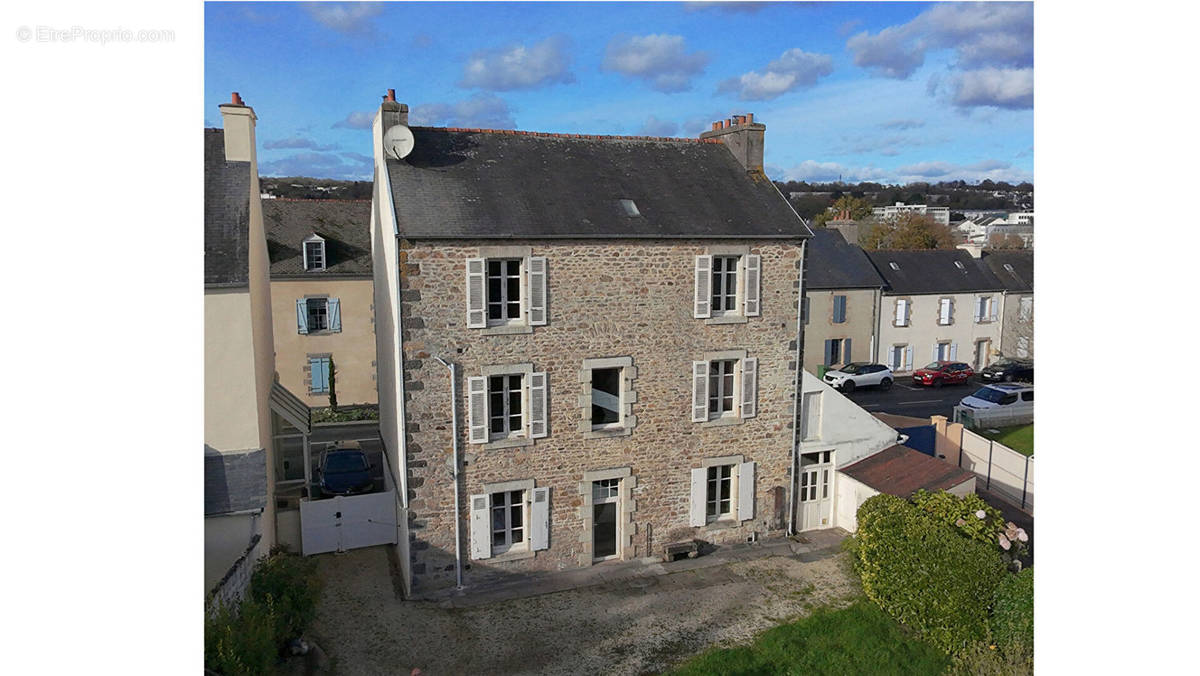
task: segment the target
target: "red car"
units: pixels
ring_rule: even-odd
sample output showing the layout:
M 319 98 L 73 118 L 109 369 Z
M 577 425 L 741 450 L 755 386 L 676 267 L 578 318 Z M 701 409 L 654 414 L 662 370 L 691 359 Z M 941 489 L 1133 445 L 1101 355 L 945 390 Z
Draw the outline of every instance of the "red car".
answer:
M 973 369 L 966 363 L 950 361 L 937 361 L 913 372 L 913 382 L 917 385 L 929 385 L 937 388 L 947 384 L 958 384 L 967 383 L 969 378 L 974 374 Z

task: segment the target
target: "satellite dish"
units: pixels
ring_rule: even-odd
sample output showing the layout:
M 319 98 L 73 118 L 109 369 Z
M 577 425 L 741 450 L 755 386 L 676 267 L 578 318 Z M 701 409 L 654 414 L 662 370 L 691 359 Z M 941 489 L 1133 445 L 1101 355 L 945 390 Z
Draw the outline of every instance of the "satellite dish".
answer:
M 414 138 L 412 132 L 407 126 L 401 125 L 396 125 L 387 130 L 383 139 L 383 148 L 386 155 L 397 160 L 403 159 L 411 152 L 414 146 Z

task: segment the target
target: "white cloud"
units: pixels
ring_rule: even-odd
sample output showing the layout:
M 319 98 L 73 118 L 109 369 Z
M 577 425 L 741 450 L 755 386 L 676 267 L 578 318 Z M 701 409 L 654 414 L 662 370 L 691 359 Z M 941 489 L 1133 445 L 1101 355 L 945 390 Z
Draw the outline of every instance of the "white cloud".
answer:
M 569 72 L 570 58 L 566 51 L 568 39 L 560 36 L 554 36 L 528 47 L 519 44 L 499 49 L 483 50 L 474 53 L 468 59 L 459 85 L 463 87 L 474 87 L 491 91 L 507 91 L 521 89 L 531 89 L 553 84 L 574 82 L 576 78 Z
M 819 162 L 812 160 L 806 160 L 797 165 L 782 170 L 782 181 L 818 181 L 823 182 L 841 180 L 847 182 L 855 182 L 868 180 L 873 181 L 886 178 L 888 174 L 883 170 L 873 167 L 849 167 L 836 162 Z
M 961 67 L 1003 67 L 1018 68 L 1032 66 L 1033 52 L 1033 3 L 979 2 L 975 3 L 948 3 L 936 5 L 906 23 L 888 27 L 875 34 L 866 31 L 856 34 L 847 41 L 847 46 L 854 54 L 854 63 L 884 77 L 906 79 L 923 64 L 928 51 L 938 49 L 955 49 Z
M 679 125 L 673 121 L 667 120 L 661 120 L 652 115 L 649 116 L 639 132 L 639 135 L 654 136 L 661 136 L 666 137 L 673 136 L 679 131 Z
M 708 63 L 709 56 L 702 52 L 687 53 L 684 37 L 678 35 L 652 34 L 650 35 L 613 38 L 608 44 L 601 68 L 646 80 L 651 88 L 663 92 L 678 92 L 690 89 L 692 77 L 702 72 Z
M 990 106 L 1009 109 L 1028 109 L 1033 107 L 1034 79 L 1032 68 L 1018 69 L 1008 69 L 988 68 L 958 74 L 952 79 L 951 86 L 954 90 L 953 97 L 954 104 L 960 107 Z
M 295 136 L 290 138 L 266 141 L 262 144 L 264 149 L 309 149 L 319 151 L 325 151 L 335 149 L 336 145 L 318 145 L 314 139 L 299 136 Z
M 776 60 L 769 63 L 763 72 L 751 71 L 734 78 L 724 80 L 718 87 L 718 93 L 736 93 L 740 100 L 753 100 L 757 101 L 773 99 L 789 91 L 814 85 L 819 78 L 831 74 L 833 70 L 832 60 L 829 55 L 804 52 L 797 47 L 786 51 Z
M 338 153 L 304 152 L 294 154 L 280 159 L 260 162 L 260 172 L 266 176 L 302 176 L 343 180 L 365 180 L 370 178 L 373 166 L 372 158 L 356 153 Z
M 359 112 L 355 111 L 348 114 L 346 118 L 333 124 L 331 128 L 364 129 L 369 129 L 372 127 L 374 114 L 371 112 Z
M 892 172 L 895 180 L 904 183 L 919 181 L 935 182 L 940 181 L 963 180 L 969 183 L 976 183 L 985 179 L 1015 183 L 1032 180 L 1032 175 L 1027 171 L 1013 167 L 1010 163 L 994 159 L 987 159 L 968 164 L 958 164 L 942 161 L 929 161 L 898 167 Z
M 503 99 L 491 94 L 479 94 L 471 98 L 453 103 L 436 103 L 420 104 L 413 107 L 409 120 L 416 125 L 479 128 L 504 129 L 512 129 L 516 127 L 510 107 Z
M 344 34 L 361 36 L 374 34 L 374 25 L 373 21 L 382 11 L 382 4 L 373 2 L 319 3 L 314 2 L 302 3 L 306 11 L 319 23 L 331 29 Z

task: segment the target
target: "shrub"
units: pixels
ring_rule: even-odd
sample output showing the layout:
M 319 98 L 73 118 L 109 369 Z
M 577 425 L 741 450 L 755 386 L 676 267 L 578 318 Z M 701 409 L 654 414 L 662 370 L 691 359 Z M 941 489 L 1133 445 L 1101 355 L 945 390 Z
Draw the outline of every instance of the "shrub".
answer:
M 316 561 L 287 552 L 286 548 L 275 548 L 268 557 L 259 562 L 252 574 L 250 586 L 251 598 L 260 603 L 273 605 L 276 622 L 276 637 L 279 643 L 298 637 L 313 619 L 320 590 L 320 580 L 316 574 Z
M 235 609 L 221 604 L 213 614 L 205 619 L 205 668 L 227 676 L 272 673 L 278 656 L 280 643 L 275 634 L 278 619 L 270 602 L 261 603 L 252 599 L 244 599 Z
M 895 496 L 879 495 L 868 499 L 858 510 L 859 530 L 857 540 L 858 568 L 866 595 L 894 618 L 918 632 L 931 644 L 946 652 L 952 652 L 973 641 L 983 640 L 987 634 L 988 606 L 1005 573 L 1005 563 L 994 546 L 963 537 L 928 513 Z
M 959 497 L 943 491 L 931 493 L 922 489 L 916 492 L 912 497 L 913 504 L 942 523 L 954 528 L 967 537 L 991 545 L 997 545 L 997 536 L 1005 530 L 1005 523 L 1001 511 L 986 503 L 978 494 L 971 493 L 964 497 Z M 986 515 L 982 520 L 977 516 L 981 510 Z
M 1032 654 L 1005 652 L 997 649 L 995 645 L 984 641 L 969 644 L 952 656 L 950 665 L 946 673 L 951 676 L 1032 676 L 1034 672 Z
M 1008 575 L 996 589 L 990 622 L 991 631 L 997 645 L 1006 652 L 1011 654 L 1032 653 L 1034 634 L 1034 591 L 1033 568 L 1027 568 L 1015 575 Z

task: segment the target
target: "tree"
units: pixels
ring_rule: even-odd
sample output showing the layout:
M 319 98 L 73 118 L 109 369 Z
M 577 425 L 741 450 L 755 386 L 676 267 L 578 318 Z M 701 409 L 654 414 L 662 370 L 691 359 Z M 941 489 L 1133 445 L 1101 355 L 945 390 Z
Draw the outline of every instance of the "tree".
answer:
M 337 411 L 338 406 L 335 386 L 336 380 L 334 360 L 331 355 L 329 362 L 328 381 L 328 395 L 330 407 L 333 411 Z
M 828 221 L 838 219 L 847 216 L 852 220 L 862 220 L 870 216 L 872 212 L 872 205 L 867 199 L 844 195 L 835 201 L 830 209 L 816 215 L 813 220 L 816 227 L 824 227 Z
M 1025 240 L 1018 235 L 1010 233 L 993 233 L 989 239 L 988 244 L 988 248 L 993 249 L 1021 249 L 1025 248 Z
M 954 249 L 954 238 L 948 227 L 937 222 L 927 215 L 909 212 L 900 215 L 894 219 L 873 223 L 860 238 L 860 244 L 867 249 Z

